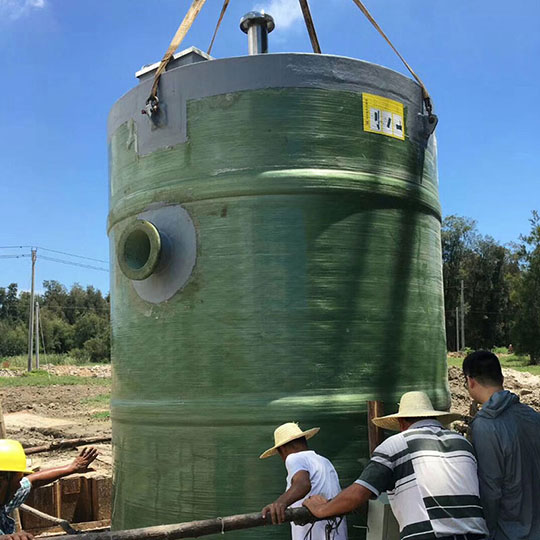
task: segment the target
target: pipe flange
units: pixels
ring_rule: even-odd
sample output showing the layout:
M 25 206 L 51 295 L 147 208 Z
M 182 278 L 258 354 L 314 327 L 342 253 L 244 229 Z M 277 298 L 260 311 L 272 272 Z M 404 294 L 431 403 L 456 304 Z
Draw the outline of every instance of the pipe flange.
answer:
M 197 254 L 197 236 L 195 226 L 188 212 L 180 205 L 171 205 L 164 203 L 155 203 L 139 214 L 126 227 L 120 235 L 117 245 L 117 259 L 121 272 L 128 278 L 139 297 L 145 301 L 156 304 L 167 301 L 186 286 L 195 266 Z
M 122 234 L 118 245 L 117 256 L 117 260 L 121 270 L 125 276 L 132 280 L 140 281 L 144 280 L 153 274 L 159 264 L 162 247 L 162 242 L 160 234 L 156 227 L 150 222 L 143 219 L 139 219 L 127 227 Z

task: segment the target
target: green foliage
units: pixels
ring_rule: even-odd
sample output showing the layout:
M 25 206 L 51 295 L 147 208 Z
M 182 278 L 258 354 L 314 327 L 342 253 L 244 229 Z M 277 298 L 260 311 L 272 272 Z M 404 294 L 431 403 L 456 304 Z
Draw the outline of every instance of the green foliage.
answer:
M 531 364 L 540 364 L 540 215 L 534 211 L 531 220 L 531 233 L 520 237 L 521 242 L 518 253 L 520 265 L 522 270 L 519 278 L 515 280 L 514 293 L 514 298 L 517 308 L 512 334 L 514 347 L 517 352 L 529 355 Z
M 461 283 L 463 279 L 464 287 L 466 330 L 466 344 L 473 348 L 491 348 L 496 345 L 510 343 L 510 333 L 515 308 L 511 300 L 511 292 L 514 276 L 520 274 L 514 251 L 497 243 L 492 237 L 480 235 L 477 231 L 475 221 L 457 216 L 449 216 L 443 221 L 442 236 L 443 269 L 446 316 L 447 342 L 449 349 L 456 350 L 456 307 L 460 306 Z
M 76 321 L 74 325 L 74 346 L 81 349 L 88 340 L 95 338 L 96 336 L 104 333 L 109 322 L 93 312 L 84 312 Z
M 43 281 L 44 293 L 35 297 L 36 302 L 40 304 L 40 314 L 41 330 L 39 338 L 41 350 L 48 353 L 65 354 L 72 352 L 79 361 L 110 361 L 109 299 L 104 297 L 100 291 L 91 286 L 84 288 L 75 283 L 69 291 L 56 280 Z M 0 356 L 10 357 L 27 353 L 28 343 L 28 326 L 30 303 L 29 293 L 25 292 L 18 294 L 17 284 L 12 283 L 6 288 L 0 288 Z
M 529 358 L 526 356 L 511 354 L 513 355 L 505 355 L 501 353 L 498 357 L 503 368 L 510 368 L 518 371 L 531 373 L 540 376 L 540 365 L 530 365 Z M 461 368 L 465 355 L 458 357 L 448 357 L 447 360 L 448 365 Z
M 110 411 L 99 411 L 92 414 L 91 417 L 96 420 L 109 420 L 110 418 Z
M 27 350 L 28 334 L 27 328 L 21 323 L 17 321 L 0 320 L 0 356 L 11 356 L 21 354 Z
M 94 405 L 109 405 L 111 396 L 109 391 L 109 393 L 99 394 L 99 395 L 88 398 L 81 400 L 81 403 L 85 404 Z
M 89 360 L 93 362 L 103 362 L 110 359 L 110 333 L 108 327 L 105 331 L 98 335 L 87 340 L 84 344 L 83 349 L 87 355 Z
M 43 365 L 47 364 L 58 365 L 85 365 L 89 364 L 89 360 L 79 361 L 73 354 L 73 350 L 68 354 L 46 354 L 40 353 L 40 364 Z M 28 360 L 27 351 L 25 353 L 17 356 L 0 356 L 0 365 L 12 369 L 26 369 Z
M 25 372 L 19 376 L 15 377 L 0 377 L 0 387 L 10 387 L 33 386 L 45 387 L 53 385 L 80 385 L 103 386 L 110 386 L 110 379 L 106 378 L 72 376 L 73 375 L 58 376 L 52 375 L 45 371 L 34 371 L 30 372 Z

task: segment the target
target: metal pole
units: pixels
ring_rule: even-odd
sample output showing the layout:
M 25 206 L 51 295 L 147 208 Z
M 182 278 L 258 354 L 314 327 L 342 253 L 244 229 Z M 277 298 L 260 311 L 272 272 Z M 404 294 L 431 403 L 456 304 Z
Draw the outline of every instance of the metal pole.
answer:
M 39 335 L 40 337 L 39 330 L 39 304 L 40 303 L 36 302 L 35 307 L 35 356 L 36 354 L 35 361 L 35 369 L 38 370 L 40 369 L 39 348 L 39 340 L 40 342 Z
M 461 280 L 461 333 L 461 340 L 460 344 L 462 350 L 465 350 L 465 327 L 464 322 L 465 318 L 464 307 L 464 282 L 465 281 Z
M 35 266 L 37 255 L 36 256 L 37 250 L 35 249 L 31 249 L 32 270 L 31 275 L 31 290 L 29 312 L 29 326 L 28 349 L 28 359 L 27 368 L 29 372 L 32 371 L 33 349 L 34 312 L 34 293 L 35 271 Z
M 456 305 L 455 311 L 455 315 L 456 335 L 456 352 L 460 352 L 460 336 L 459 315 L 459 309 Z

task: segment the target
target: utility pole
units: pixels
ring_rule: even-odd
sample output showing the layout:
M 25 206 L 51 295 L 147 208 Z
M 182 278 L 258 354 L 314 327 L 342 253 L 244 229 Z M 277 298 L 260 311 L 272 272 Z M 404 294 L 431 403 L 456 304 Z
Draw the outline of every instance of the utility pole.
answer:
M 27 367 L 29 372 L 32 371 L 33 342 L 34 316 L 34 295 L 35 273 L 35 266 L 37 255 L 37 250 L 32 247 L 31 252 L 32 267 L 31 278 L 31 293 L 30 297 L 29 320 L 29 326 L 28 349 L 28 362 Z
M 464 282 L 465 281 L 461 280 L 461 333 L 461 343 L 460 341 L 461 349 L 464 350 L 465 348 L 465 328 L 464 321 L 465 317 L 464 308 Z
M 40 339 L 39 326 L 39 310 L 40 310 L 38 301 L 35 305 L 35 356 L 36 354 L 35 362 L 35 369 L 38 370 L 40 369 L 39 348 Z
M 456 335 L 456 352 L 460 352 L 460 336 L 459 315 L 459 309 L 456 305 L 455 311 L 455 315 Z

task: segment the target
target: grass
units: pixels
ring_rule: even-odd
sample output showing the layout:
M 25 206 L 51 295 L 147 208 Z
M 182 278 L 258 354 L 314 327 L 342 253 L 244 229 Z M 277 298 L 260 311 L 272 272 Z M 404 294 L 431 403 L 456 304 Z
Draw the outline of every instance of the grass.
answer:
M 109 378 L 86 377 L 81 377 L 70 375 L 58 376 L 52 375 L 45 371 L 33 371 L 29 373 L 27 372 L 15 377 L 0 377 L 0 387 L 13 387 L 32 386 L 45 387 L 53 385 L 78 385 L 97 386 L 110 387 L 111 381 Z
M 520 356 L 513 354 L 508 355 L 502 354 L 497 354 L 503 368 L 510 368 L 518 371 L 525 372 L 540 376 L 540 365 L 530 365 L 528 356 Z M 448 357 L 447 360 L 449 366 L 453 366 L 461 368 L 463 360 L 463 358 Z
M 89 398 L 85 398 L 85 399 L 80 402 L 84 404 L 95 405 L 109 405 L 110 401 L 110 392 L 108 393 L 101 394 Z
M 97 365 L 89 362 L 81 360 L 67 354 L 40 354 L 40 364 L 83 366 Z M 26 369 L 27 365 L 28 357 L 27 355 L 17 355 L 19 356 L 0 357 L 0 366 L 6 368 L 22 368 Z
M 91 416 L 92 419 L 99 420 L 109 420 L 110 418 L 110 411 L 100 411 L 93 413 Z

